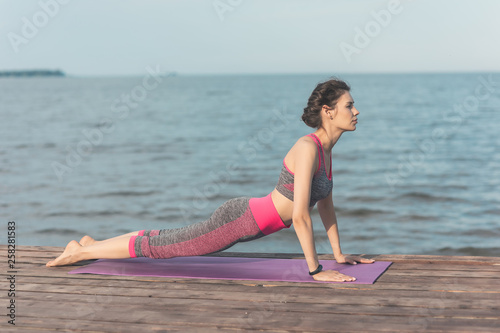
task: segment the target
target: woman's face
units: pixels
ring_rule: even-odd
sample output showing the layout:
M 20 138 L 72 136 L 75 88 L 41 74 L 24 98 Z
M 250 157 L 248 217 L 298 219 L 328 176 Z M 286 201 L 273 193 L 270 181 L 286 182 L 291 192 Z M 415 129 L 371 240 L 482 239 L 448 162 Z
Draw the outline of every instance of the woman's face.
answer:
M 331 115 L 333 119 L 330 119 L 333 125 L 344 131 L 353 131 L 356 129 L 357 119 L 359 112 L 354 106 L 354 102 L 350 92 L 345 92 L 339 99 L 334 109 L 330 109 Z

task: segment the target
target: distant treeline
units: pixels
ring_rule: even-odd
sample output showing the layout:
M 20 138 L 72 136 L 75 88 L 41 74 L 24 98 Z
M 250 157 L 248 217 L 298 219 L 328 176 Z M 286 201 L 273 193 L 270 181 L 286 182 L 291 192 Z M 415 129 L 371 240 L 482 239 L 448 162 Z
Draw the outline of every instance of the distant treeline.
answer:
M 64 77 L 65 73 L 60 70 L 18 70 L 16 71 L 0 71 L 0 77 L 28 77 L 47 76 L 51 76 Z

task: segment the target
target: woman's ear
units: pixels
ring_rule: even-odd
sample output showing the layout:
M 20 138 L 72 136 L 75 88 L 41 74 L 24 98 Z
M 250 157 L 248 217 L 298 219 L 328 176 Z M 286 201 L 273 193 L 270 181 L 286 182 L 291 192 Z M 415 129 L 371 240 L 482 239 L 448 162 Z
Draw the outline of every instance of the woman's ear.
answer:
M 336 109 L 338 108 L 330 108 L 329 106 L 325 105 L 323 105 L 322 110 L 329 119 L 333 120 L 334 116 L 335 117 L 337 111 Z
M 332 110 L 329 106 L 325 105 L 323 105 L 322 108 L 322 113 L 323 113 L 328 117 L 330 117 L 330 114 Z

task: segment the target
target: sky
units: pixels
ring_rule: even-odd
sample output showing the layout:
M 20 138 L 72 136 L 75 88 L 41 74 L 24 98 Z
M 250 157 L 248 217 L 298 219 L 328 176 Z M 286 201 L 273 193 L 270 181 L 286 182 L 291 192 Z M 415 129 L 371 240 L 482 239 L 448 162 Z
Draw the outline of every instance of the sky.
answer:
M 0 0 L 0 70 L 37 69 L 61 69 L 69 75 L 88 76 L 143 75 L 147 66 L 157 67 L 164 73 L 175 71 L 180 74 L 301 73 L 483 72 L 500 72 L 500 19 L 500 1 L 496 0 L 287 0 L 49 0 L 30 1 Z

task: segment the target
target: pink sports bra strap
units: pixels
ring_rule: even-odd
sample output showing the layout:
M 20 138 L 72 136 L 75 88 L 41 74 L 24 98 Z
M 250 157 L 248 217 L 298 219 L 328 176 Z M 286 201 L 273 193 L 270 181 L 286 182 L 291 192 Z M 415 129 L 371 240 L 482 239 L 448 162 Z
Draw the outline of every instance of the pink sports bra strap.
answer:
M 312 138 L 316 143 L 318 151 L 319 161 L 318 168 L 316 172 L 316 173 L 319 172 L 321 166 L 322 158 L 324 161 L 323 151 L 321 143 L 318 137 L 313 133 L 306 135 Z M 325 167 L 326 169 L 326 166 Z

